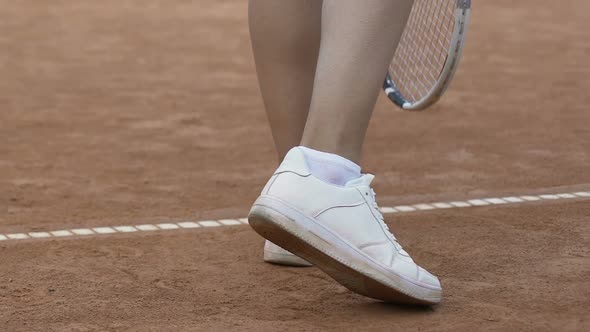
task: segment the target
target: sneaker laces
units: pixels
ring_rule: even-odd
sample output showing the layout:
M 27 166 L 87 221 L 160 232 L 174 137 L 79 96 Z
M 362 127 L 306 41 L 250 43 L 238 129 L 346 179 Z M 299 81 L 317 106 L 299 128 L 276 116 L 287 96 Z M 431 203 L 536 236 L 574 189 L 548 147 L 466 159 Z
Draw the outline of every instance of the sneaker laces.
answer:
M 377 213 L 378 219 L 382 226 L 386 231 L 386 235 L 391 238 L 391 239 L 397 243 L 397 239 L 396 238 L 390 230 L 387 224 L 385 223 L 383 214 L 382 214 L 380 209 L 377 203 L 376 196 L 377 196 L 375 192 L 371 187 L 370 191 L 372 195 L 372 204 L 375 209 Z
M 393 241 L 394 246 L 398 254 L 405 256 L 405 259 L 408 259 L 413 262 L 409 255 L 403 248 L 395 236 L 390 230 L 384 220 L 383 214 L 381 212 L 376 200 L 376 194 L 372 188 L 370 188 L 370 193 L 371 191 L 373 201 L 372 204 L 375 209 L 378 216 L 378 219 L 385 231 L 386 235 L 389 239 Z

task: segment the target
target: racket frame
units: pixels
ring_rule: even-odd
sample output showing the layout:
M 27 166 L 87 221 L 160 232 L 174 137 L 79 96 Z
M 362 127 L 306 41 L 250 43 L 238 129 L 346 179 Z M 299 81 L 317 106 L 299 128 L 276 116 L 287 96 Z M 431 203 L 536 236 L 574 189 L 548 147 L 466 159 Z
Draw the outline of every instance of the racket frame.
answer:
M 419 111 L 427 108 L 438 101 L 448 88 L 453 78 L 461 58 L 471 13 L 471 0 L 456 0 L 455 18 L 455 22 L 453 34 L 449 48 L 448 55 L 438 80 L 426 95 L 421 99 L 412 103 L 405 98 L 398 88 L 388 72 L 384 81 L 383 88 L 390 100 L 402 109 L 412 111 Z

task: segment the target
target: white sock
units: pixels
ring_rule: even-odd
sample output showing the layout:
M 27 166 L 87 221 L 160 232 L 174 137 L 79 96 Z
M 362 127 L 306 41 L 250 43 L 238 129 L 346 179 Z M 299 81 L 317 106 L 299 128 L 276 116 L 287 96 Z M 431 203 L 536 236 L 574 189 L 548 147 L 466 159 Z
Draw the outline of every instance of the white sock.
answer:
M 361 177 L 361 167 L 355 163 L 345 158 L 338 155 L 319 151 L 302 146 L 297 147 L 301 149 L 304 154 L 306 161 L 312 175 L 326 182 L 337 185 L 344 186 L 348 181 Z

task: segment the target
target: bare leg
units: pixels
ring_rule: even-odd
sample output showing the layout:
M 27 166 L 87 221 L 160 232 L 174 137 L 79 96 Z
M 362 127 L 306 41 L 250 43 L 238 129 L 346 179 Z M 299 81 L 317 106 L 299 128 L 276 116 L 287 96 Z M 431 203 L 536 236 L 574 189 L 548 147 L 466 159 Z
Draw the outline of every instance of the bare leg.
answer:
M 252 44 L 261 91 L 276 147 L 280 161 L 290 149 L 300 144 L 310 105 L 320 41 L 321 15 L 322 0 L 249 0 L 249 22 Z
M 314 84 L 313 95 L 307 122 L 301 144 L 314 149 L 339 155 L 358 164 L 366 131 L 387 67 L 393 56 L 413 4 L 413 0 L 323 0 L 322 19 L 321 45 Z
M 343 285 L 359 294 L 386 301 L 413 303 L 434 304 L 441 302 L 442 290 L 439 279 L 417 265 L 400 247 L 392 234 L 387 232 L 370 187 L 373 175 L 361 175 L 358 163 L 365 134 L 381 83 L 410 11 L 412 0 L 324 0 L 322 10 L 322 24 L 320 51 L 315 77 L 311 104 L 301 144 L 310 147 L 292 149 L 265 187 L 263 193 L 252 207 L 248 219 L 252 228 L 269 240 L 314 264 Z M 334 170 L 326 173 L 323 179 L 314 169 L 316 165 L 317 171 Z M 346 169 L 351 176 L 334 176 Z M 283 264 L 293 264 L 282 259 Z M 355 205 L 350 202 L 362 202 Z

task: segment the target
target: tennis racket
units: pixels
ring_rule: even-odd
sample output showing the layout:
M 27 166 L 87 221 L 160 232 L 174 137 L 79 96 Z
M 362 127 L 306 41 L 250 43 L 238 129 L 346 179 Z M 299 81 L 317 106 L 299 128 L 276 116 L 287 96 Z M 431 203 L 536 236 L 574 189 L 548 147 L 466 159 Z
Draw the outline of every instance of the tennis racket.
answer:
M 471 12 L 471 0 L 415 0 L 407 23 L 399 44 L 389 68 L 383 87 L 386 94 L 396 105 L 405 110 L 423 110 L 435 103 L 446 91 L 454 75 L 461 57 Z

